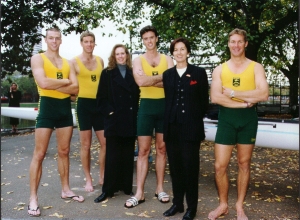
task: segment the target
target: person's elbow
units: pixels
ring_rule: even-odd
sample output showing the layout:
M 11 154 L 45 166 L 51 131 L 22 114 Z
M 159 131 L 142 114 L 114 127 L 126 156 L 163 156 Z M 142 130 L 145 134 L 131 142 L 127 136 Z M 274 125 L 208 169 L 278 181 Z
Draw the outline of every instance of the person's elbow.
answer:
M 74 85 L 73 90 L 74 91 L 73 94 L 78 94 L 79 90 L 79 86 L 78 85 Z
M 268 101 L 269 96 L 269 92 L 267 91 L 266 91 L 262 94 L 261 98 L 262 100 L 260 101 Z
M 40 88 L 43 89 L 48 89 L 48 83 L 45 81 L 41 81 L 37 83 Z
M 216 104 L 218 104 L 217 97 L 215 95 L 211 95 L 210 98 L 211 103 Z

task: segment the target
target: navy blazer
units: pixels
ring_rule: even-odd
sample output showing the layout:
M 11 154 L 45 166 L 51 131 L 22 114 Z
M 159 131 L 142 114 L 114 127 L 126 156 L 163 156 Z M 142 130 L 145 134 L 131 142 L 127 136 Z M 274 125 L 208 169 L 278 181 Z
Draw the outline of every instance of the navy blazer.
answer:
M 183 125 L 182 123 L 183 128 L 182 139 L 192 141 L 201 141 L 205 139 L 204 123 L 203 119 L 207 110 L 209 101 L 208 86 L 208 81 L 206 72 L 203 68 L 188 64 L 186 71 L 181 78 L 183 83 L 184 93 L 184 97 L 183 101 L 184 105 L 184 113 L 180 114 L 183 120 Z M 163 72 L 163 81 L 165 96 L 164 132 L 164 141 L 169 140 L 167 139 L 172 138 L 170 134 L 168 134 L 170 121 L 170 114 L 172 110 L 173 105 L 172 101 L 176 93 L 177 86 L 176 81 L 176 74 L 178 74 L 175 66 Z
M 113 136 L 130 137 L 136 136 L 137 120 L 137 113 L 138 109 L 139 101 L 140 90 L 134 79 L 131 69 L 127 68 L 125 78 L 123 78 L 117 66 L 116 68 L 111 70 L 105 69 L 102 71 L 99 85 L 97 95 L 97 101 L 98 107 L 101 112 L 104 116 L 104 133 L 105 137 L 109 136 Z

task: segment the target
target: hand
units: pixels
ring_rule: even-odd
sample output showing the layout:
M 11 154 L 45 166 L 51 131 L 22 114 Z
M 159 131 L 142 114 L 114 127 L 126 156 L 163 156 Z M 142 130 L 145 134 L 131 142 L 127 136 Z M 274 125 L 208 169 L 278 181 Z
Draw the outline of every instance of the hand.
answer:
M 244 102 L 246 103 L 246 108 L 249 108 L 253 106 L 255 104 L 253 103 Z
M 72 83 L 70 79 L 66 79 L 67 83 L 67 85 L 70 85 Z
M 223 85 L 222 89 L 223 89 L 222 93 L 226 96 L 230 98 L 231 98 L 231 92 L 234 90 L 224 87 Z

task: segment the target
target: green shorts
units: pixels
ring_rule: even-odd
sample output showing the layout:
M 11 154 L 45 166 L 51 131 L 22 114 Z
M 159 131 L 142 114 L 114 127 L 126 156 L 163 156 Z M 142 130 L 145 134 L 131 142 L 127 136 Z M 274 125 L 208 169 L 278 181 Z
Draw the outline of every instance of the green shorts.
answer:
M 140 104 L 138 112 L 137 123 L 137 136 L 152 136 L 153 134 L 153 130 L 154 128 L 156 133 L 163 133 L 164 110 L 165 108 L 165 99 L 152 99 L 142 98 L 144 99 L 140 99 Z
M 258 120 L 256 111 L 254 107 L 250 108 L 237 109 L 222 107 L 220 107 L 219 113 L 217 133 L 216 134 L 215 143 L 226 145 L 245 144 L 255 144 L 258 124 Z
M 69 97 L 64 99 L 60 99 L 48 97 L 41 96 L 39 102 L 39 111 L 36 120 L 36 128 L 50 128 L 50 129 L 66 127 L 73 126 L 73 120 L 71 108 L 71 102 Z
M 94 131 L 104 130 L 104 117 L 101 113 L 97 108 L 97 99 L 85 98 L 78 97 L 76 101 L 76 118 L 78 126 L 79 131 L 89 130 L 94 129 Z

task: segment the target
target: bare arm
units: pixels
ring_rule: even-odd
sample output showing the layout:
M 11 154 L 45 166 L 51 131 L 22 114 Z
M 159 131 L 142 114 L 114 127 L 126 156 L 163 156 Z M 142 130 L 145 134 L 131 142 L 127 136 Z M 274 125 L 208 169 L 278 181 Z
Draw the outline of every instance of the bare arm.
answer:
M 255 103 L 268 100 L 269 92 L 268 84 L 266 79 L 265 72 L 265 71 L 262 65 L 258 63 L 257 62 L 254 68 L 255 78 L 255 83 L 256 87 L 254 90 L 244 91 L 234 91 L 228 88 L 223 87 L 223 94 L 224 94 L 228 97 L 230 97 L 232 92 L 234 94 L 234 97 L 245 101 L 251 103 Z
M 102 58 L 100 56 L 99 59 L 100 57 L 100 62 L 102 66 L 102 69 L 104 69 L 104 62 Z
M 153 86 L 158 83 L 161 82 L 162 82 L 162 75 L 151 76 L 147 76 L 144 72 L 142 67 L 142 63 L 141 62 L 140 57 L 138 57 L 133 60 L 133 75 L 136 82 L 138 86 L 146 87 Z
M 56 90 L 63 93 L 70 94 L 77 94 L 79 90 L 79 87 L 77 79 L 76 74 L 75 68 L 72 62 L 70 61 L 68 61 L 68 62 L 70 66 L 70 71 L 69 76 L 70 84 L 67 85 L 59 88 L 57 89 Z
M 168 69 L 172 68 L 173 66 L 174 68 L 174 64 L 173 60 L 170 56 L 166 56 L 168 65 Z
M 69 85 L 71 83 L 69 79 L 59 79 L 47 78 L 44 70 L 43 63 L 44 65 L 42 57 L 38 54 L 35 55 L 31 57 L 31 67 L 35 80 L 39 87 L 43 89 L 54 90 L 59 88 L 63 86 Z
M 222 68 L 221 65 L 217 67 L 216 67 L 213 72 L 212 75 L 212 79 L 210 92 L 211 102 L 225 107 L 234 108 L 245 108 L 250 107 L 254 104 L 250 103 L 240 102 L 232 100 L 231 98 L 224 94 L 223 93 L 222 83 L 221 78 L 221 72 Z

